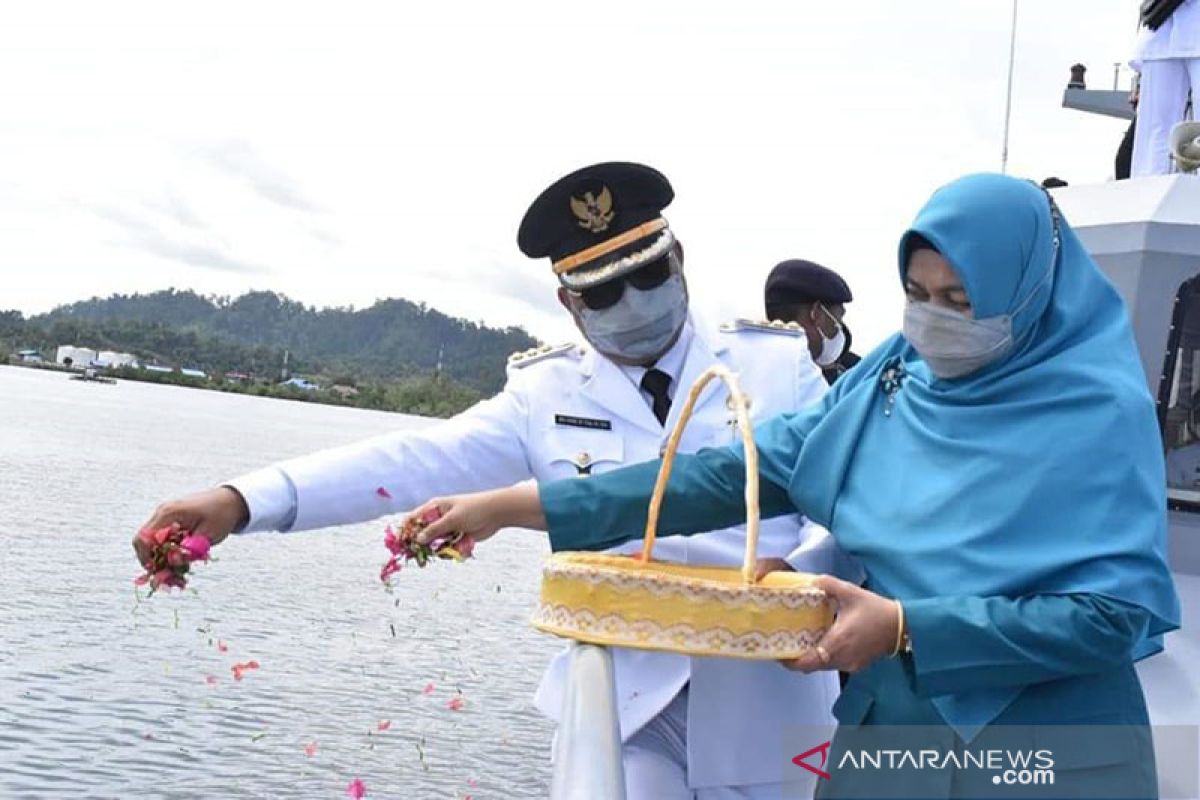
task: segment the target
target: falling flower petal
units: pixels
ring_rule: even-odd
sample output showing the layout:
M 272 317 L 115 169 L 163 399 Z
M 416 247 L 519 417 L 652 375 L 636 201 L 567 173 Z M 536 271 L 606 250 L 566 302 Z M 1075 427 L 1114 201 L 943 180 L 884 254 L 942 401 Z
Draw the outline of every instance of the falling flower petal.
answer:
M 381 497 L 387 499 L 392 499 L 392 496 L 388 490 L 385 487 L 381 486 L 376 489 L 376 494 Z
M 227 644 L 220 640 L 219 639 L 217 643 L 217 648 L 220 653 L 225 653 L 229 650 Z
M 218 684 L 218 679 L 213 675 L 208 675 L 205 680 L 208 685 L 212 686 Z
M 377 726 L 377 730 L 381 732 L 389 730 L 392 724 L 390 720 L 384 720 L 379 722 Z
M 456 696 L 448 701 L 447 707 L 453 711 L 460 711 L 463 707 L 465 703 L 464 699 L 460 696 Z
M 317 751 L 318 747 L 318 741 L 314 741 L 309 743 L 304 746 L 304 751 L 306 756 L 310 757 L 314 756 Z
M 348 786 L 345 794 L 353 800 L 362 800 L 366 794 L 366 788 L 364 783 L 361 779 L 356 777 Z
M 380 580 L 386 584 L 391 575 L 401 571 L 401 565 L 397 560 L 393 559 L 385 564 L 380 573 Z
M 432 694 L 435 690 L 435 685 L 431 682 L 425 686 L 423 690 L 423 694 L 428 695 Z
M 259 668 L 259 662 L 252 660 L 247 662 L 235 664 L 231 667 L 234 677 L 236 681 L 241 681 L 245 671 L 251 670 Z

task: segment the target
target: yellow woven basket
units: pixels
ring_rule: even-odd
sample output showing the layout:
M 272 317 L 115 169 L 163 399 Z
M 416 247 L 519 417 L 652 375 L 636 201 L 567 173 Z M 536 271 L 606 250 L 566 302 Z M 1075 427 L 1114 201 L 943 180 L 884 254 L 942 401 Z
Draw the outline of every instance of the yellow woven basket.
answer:
M 833 608 L 823 592 L 813 585 L 813 574 L 776 571 L 755 582 L 759 520 L 757 455 L 744 397 L 732 373 L 717 365 L 705 372 L 691 389 L 681 416 L 669 439 L 651 499 L 642 553 L 636 556 L 583 552 L 561 552 L 553 555 L 544 566 L 540 604 L 531 621 L 538 630 L 584 642 L 695 655 L 764 659 L 794 659 L 815 645 L 833 621 Z M 722 379 L 728 388 L 745 448 L 747 475 L 746 485 L 747 531 L 745 557 L 741 570 L 660 562 L 651 558 L 662 501 L 682 433 L 704 388 L 713 379 Z

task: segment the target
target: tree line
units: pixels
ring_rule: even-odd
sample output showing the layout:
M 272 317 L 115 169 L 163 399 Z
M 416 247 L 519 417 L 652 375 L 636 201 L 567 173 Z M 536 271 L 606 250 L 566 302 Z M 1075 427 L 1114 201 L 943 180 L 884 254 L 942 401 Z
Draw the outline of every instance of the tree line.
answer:
M 536 346 L 536 340 L 520 328 L 495 329 L 448 316 L 428 307 L 400 299 L 384 299 L 363 310 L 350 307 L 318 309 L 273 292 L 251 292 L 236 298 L 169 289 L 149 294 L 116 294 L 61 306 L 47 313 L 26 318 L 18 311 L 0 311 L 0 359 L 20 349 L 36 349 L 51 359 L 59 344 L 132 353 L 144 363 L 200 369 L 230 390 L 323 400 L 444 417 L 498 391 L 504 383 L 506 358 L 510 353 Z M 327 398 L 297 389 L 275 386 L 283 375 L 285 351 L 289 374 L 305 376 L 325 386 L 339 384 L 357 388 L 356 397 Z M 220 379 L 228 372 L 246 373 L 257 378 L 249 387 Z M 164 374 L 159 380 L 188 384 L 186 376 Z

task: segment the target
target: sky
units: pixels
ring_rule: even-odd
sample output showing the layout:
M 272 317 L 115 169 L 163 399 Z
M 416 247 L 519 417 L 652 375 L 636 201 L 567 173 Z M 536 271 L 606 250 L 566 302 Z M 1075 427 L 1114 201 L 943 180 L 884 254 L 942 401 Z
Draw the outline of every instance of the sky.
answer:
M 903 310 L 894 251 L 899 237 L 932 190 L 963 173 L 1001 169 L 1012 0 L 714 2 L 441 0 L 437 3 L 49 2 L 12 4 L 0 31 L 0 306 L 31 314 L 86 297 L 174 288 L 226 295 L 269 289 L 318 306 L 368 306 L 380 297 L 402 297 L 493 326 L 520 325 L 550 343 L 575 338 L 570 320 L 556 303 L 549 262 L 527 260 L 516 247 L 516 229 L 527 205 L 551 181 L 586 164 L 619 159 L 646 162 L 669 176 L 677 195 L 665 215 L 686 249 L 686 271 L 695 309 L 711 322 L 762 315 L 762 282 L 774 263 L 789 258 L 813 259 L 843 274 L 856 296 L 846 315 L 860 353 L 898 328 Z M 1135 36 L 1137 0 L 1026 0 L 1020 3 L 1008 171 L 1038 180 L 1054 174 L 1076 184 L 1108 181 L 1125 123 L 1060 108 L 1071 64 L 1084 62 L 1092 88 L 1112 88 L 1115 63 L 1128 59 Z

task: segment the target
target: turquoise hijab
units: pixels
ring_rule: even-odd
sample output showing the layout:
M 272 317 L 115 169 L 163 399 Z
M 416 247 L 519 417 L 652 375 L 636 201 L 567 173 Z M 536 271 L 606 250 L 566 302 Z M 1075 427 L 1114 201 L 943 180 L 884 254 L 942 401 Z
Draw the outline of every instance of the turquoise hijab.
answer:
M 1165 477 L 1160 434 L 1123 301 L 1086 252 L 1065 220 L 1058 220 L 1046 193 L 1030 182 L 985 173 L 957 180 L 935 193 L 900 242 L 900 274 L 903 282 L 909 238 L 918 233 L 934 245 L 961 276 L 977 319 L 1011 313 L 1015 344 L 1003 359 L 961 379 L 937 379 L 902 335 L 894 335 L 838 381 L 818 409 L 779 421 L 789 432 L 768 423 L 763 435 L 797 435 L 802 444 L 798 463 L 770 465 L 791 472 L 789 492 L 799 508 L 831 530 L 841 545 L 863 561 L 872 590 L 903 600 L 952 595 L 976 596 L 1093 593 L 1147 609 L 1151 621 L 1135 658 L 1157 651 L 1155 637 L 1178 626 L 1178 602 L 1167 565 Z M 1008 687 L 933 698 L 946 721 L 964 733 L 992 721 L 1021 691 Z

